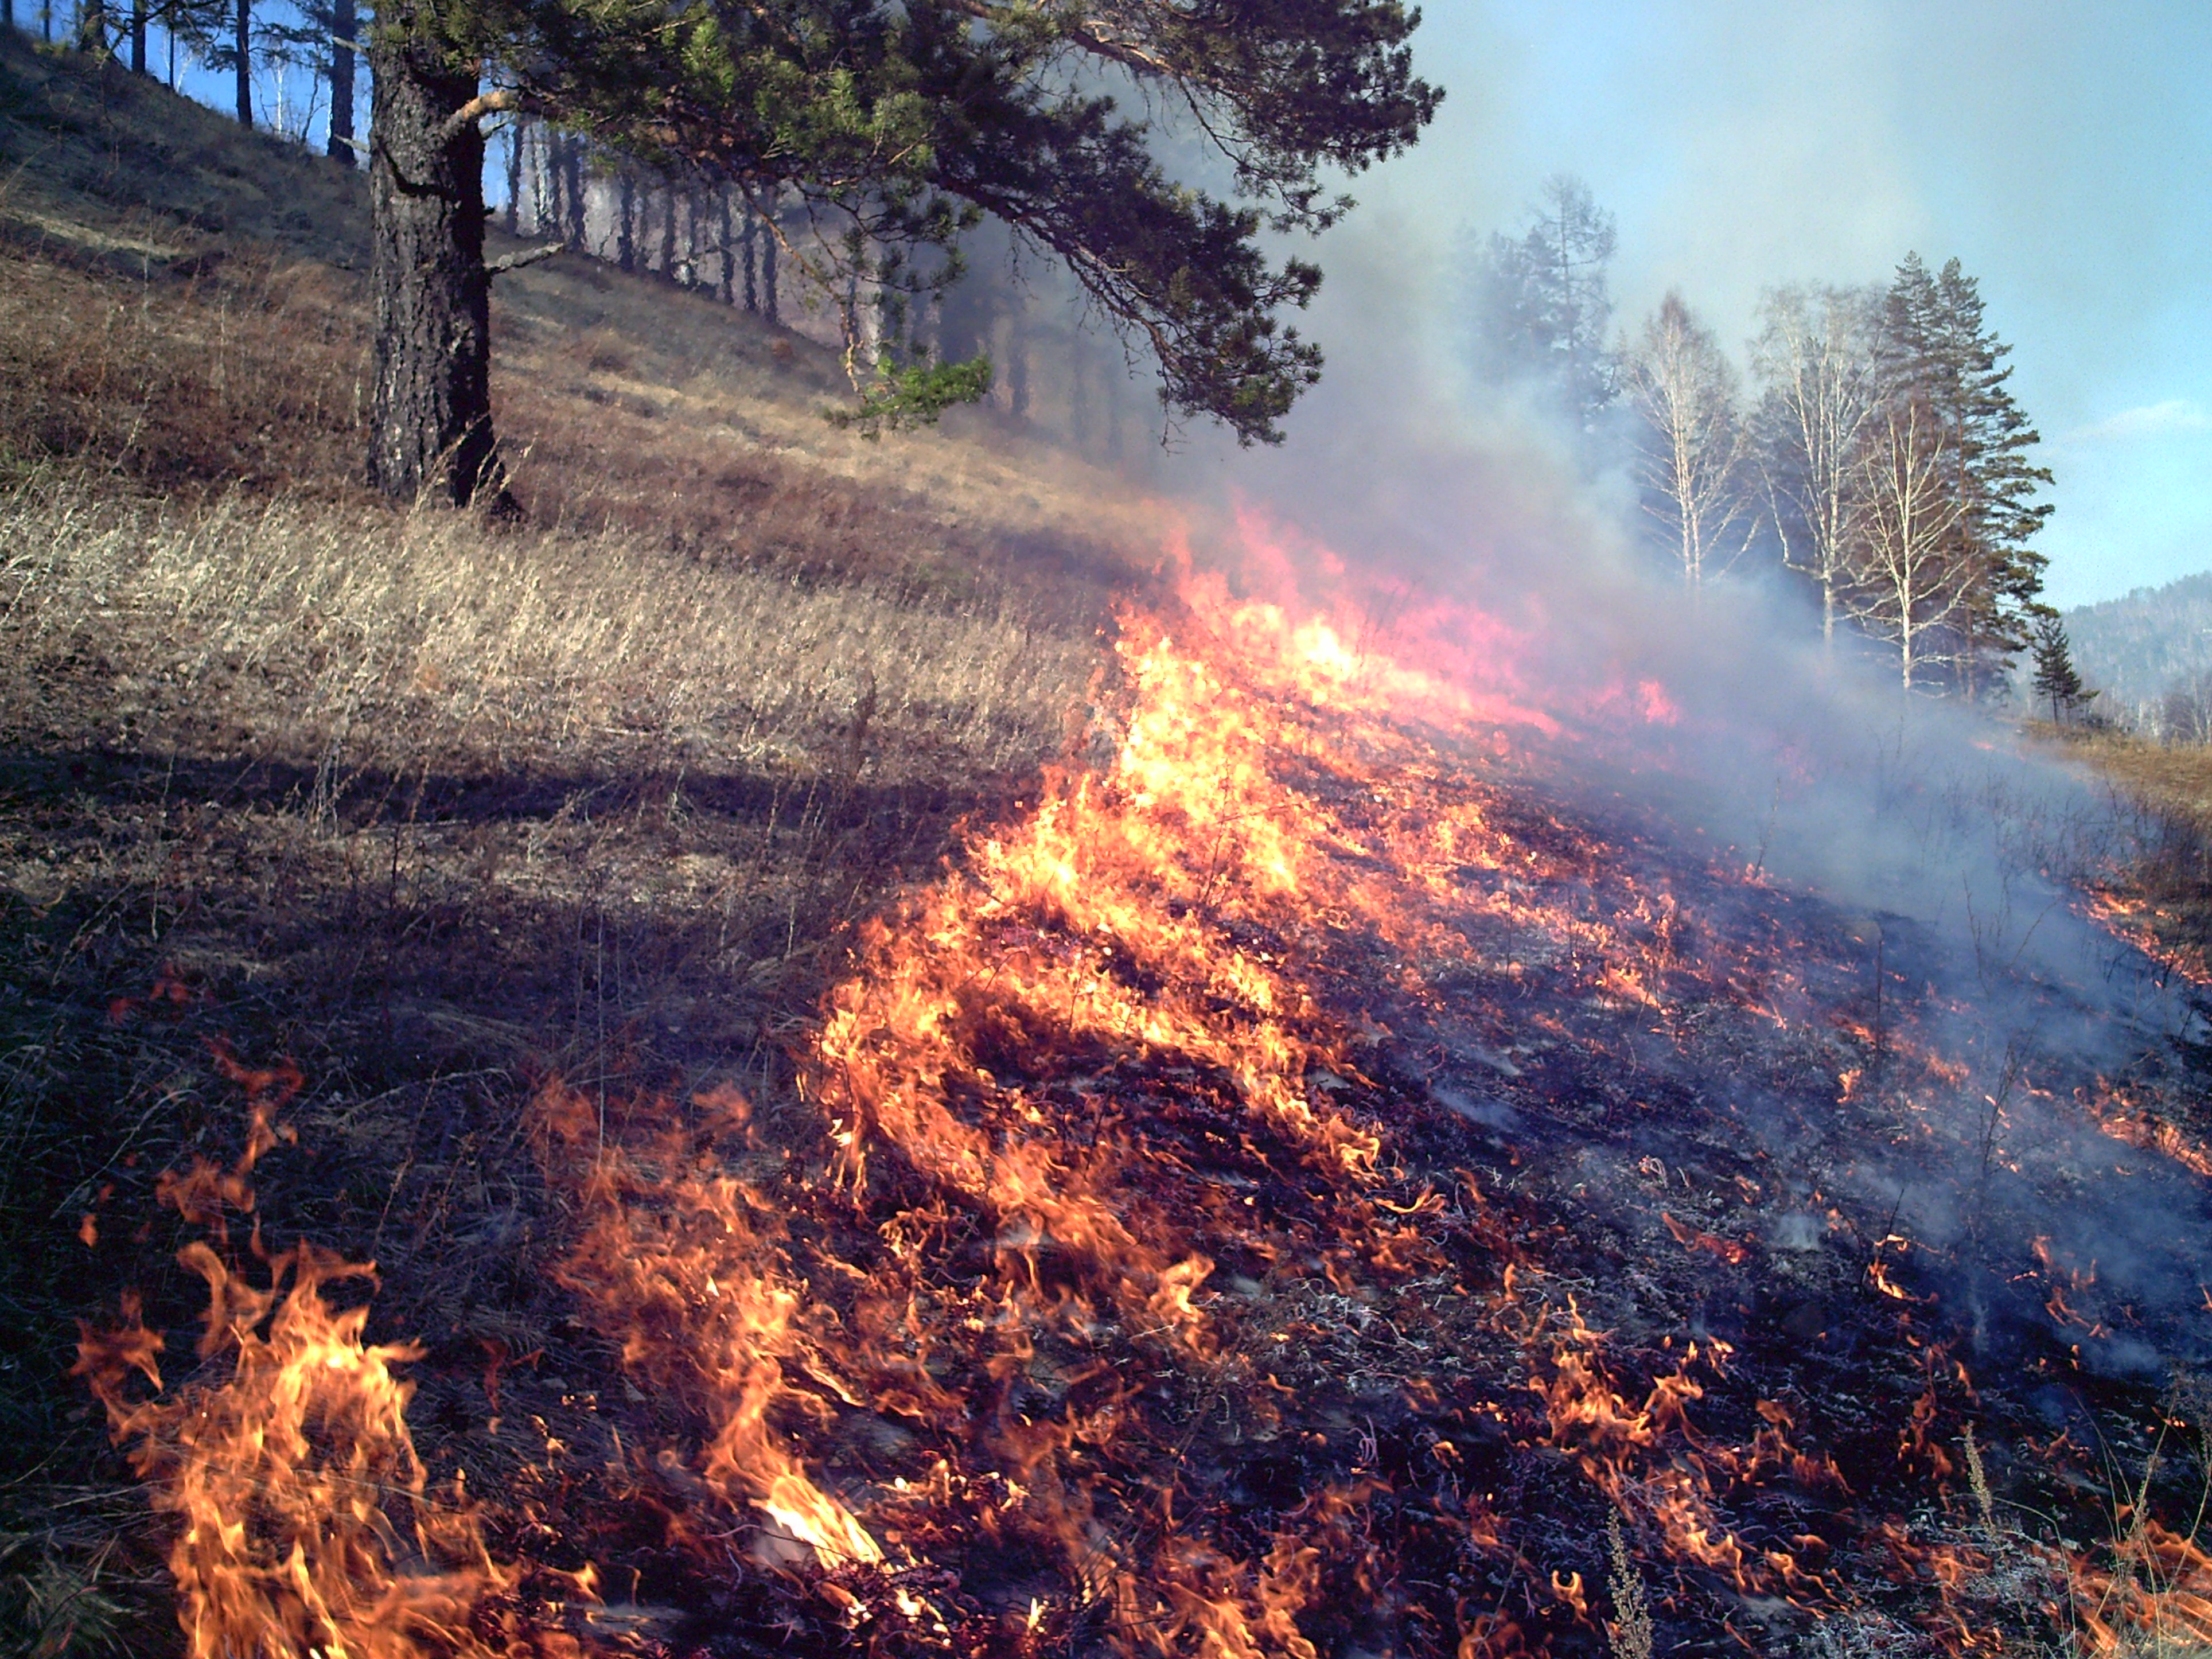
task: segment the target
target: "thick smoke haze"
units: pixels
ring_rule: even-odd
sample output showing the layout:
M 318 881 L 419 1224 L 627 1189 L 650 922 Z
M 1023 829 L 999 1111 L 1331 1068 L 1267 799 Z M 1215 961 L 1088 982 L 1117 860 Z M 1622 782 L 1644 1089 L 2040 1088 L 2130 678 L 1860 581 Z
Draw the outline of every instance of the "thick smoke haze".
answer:
M 1360 579 L 1401 580 L 1479 609 L 1498 658 L 1471 671 L 1563 726 L 1511 734 L 1531 786 L 1611 823 L 1644 825 L 1686 867 L 1707 860 L 1816 902 L 1865 944 L 1870 980 L 1882 959 L 1926 998 L 1923 1036 L 1971 1068 L 1942 1130 L 1960 1160 L 1982 1142 L 1975 1115 L 2002 1097 L 2008 1174 L 1995 1200 L 2016 1249 L 2035 1236 L 2153 1314 L 2168 1348 L 2106 1342 L 2088 1363 L 2119 1371 L 2150 1371 L 2190 1348 L 2200 1284 L 2212 1281 L 2212 1214 L 2190 1178 L 2100 1138 L 2069 1102 L 2037 1092 L 2062 1072 L 2133 1074 L 2198 1031 L 2199 1018 L 2157 968 L 2090 918 L 2081 884 L 2134 849 L 2143 826 L 2111 792 L 1978 712 L 1898 690 L 1894 667 L 1843 641 L 1826 650 L 1802 595 L 1782 575 L 1742 572 L 1694 593 L 1633 537 L 1635 508 L 1617 480 L 1587 479 L 1564 439 L 1510 401 L 1469 387 L 1452 349 L 1444 266 L 1402 256 L 1417 240 L 1388 206 L 1333 251 L 1330 291 L 1312 321 L 1331 348 L 1330 370 L 1279 450 L 1244 453 L 1200 435 L 1166 469 L 1208 531 L 1200 540 L 1232 569 L 1253 525 L 1318 569 L 1333 552 Z M 1955 1168 L 1934 1179 L 1925 1147 L 1899 1164 L 1872 1146 L 1831 1185 L 1923 1240 L 1951 1249 L 1988 1224 L 1986 1172 Z M 1744 1117 L 1785 1167 L 1808 1131 L 1745 1103 Z M 2081 1157 L 2127 1161 L 2136 1179 L 2075 1188 Z
M 1322 250 L 1337 306 L 1352 285 L 1345 244 L 1383 240 L 1395 262 L 1434 269 L 1422 330 L 1447 347 L 1469 238 L 1518 225 L 1546 177 L 1577 173 L 1620 226 L 1613 279 L 1619 324 L 1632 330 L 1673 287 L 1740 356 L 1761 289 L 1777 283 L 1884 282 L 1908 249 L 1936 264 L 1954 254 L 1981 282 L 1992 326 L 2014 347 L 2015 392 L 2043 434 L 2060 509 L 2043 538 L 2052 599 L 2070 606 L 2212 564 L 2212 278 L 2203 228 L 2212 219 L 2212 106 L 2201 71 L 2212 57 L 2212 11 L 2194 3 L 2020 6 L 1984 0 L 1936 8 L 1891 3 L 1785 9 L 1710 0 L 1649 7 L 1585 3 L 1431 7 L 1418 42 L 1425 70 L 1449 91 L 1436 125 L 1415 152 L 1354 183 L 1364 207 Z M 1340 378 L 1352 365 L 1334 311 L 1317 330 Z M 2136 415 L 2163 406 L 2199 416 L 2160 423 Z

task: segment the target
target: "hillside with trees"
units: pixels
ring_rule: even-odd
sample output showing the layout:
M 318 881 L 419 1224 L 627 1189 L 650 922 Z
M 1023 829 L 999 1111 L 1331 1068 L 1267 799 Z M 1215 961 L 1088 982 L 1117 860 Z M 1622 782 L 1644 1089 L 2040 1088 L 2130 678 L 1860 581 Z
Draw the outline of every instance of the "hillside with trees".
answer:
M 0 29 L 0 1652 L 50 1659 L 1509 1659 L 1674 1653 L 2197 1652 L 2212 1634 L 2197 1393 L 2155 1372 L 2198 1329 L 2212 1182 L 2212 747 L 2165 751 L 2102 729 L 2099 618 L 2053 611 L 2036 542 L 2054 486 L 1974 277 L 1907 252 L 1883 284 L 1774 289 L 1739 351 L 1684 291 L 1617 319 L 1612 219 L 1570 178 L 1468 264 L 1470 361 L 1504 419 L 1547 422 L 1545 541 L 1484 543 L 1499 454 L 1410 444 L 1364 477 L 1290 458 L 1364 514 L 1371 483 L 1456 508 L 1421 587 L 1372 538 L 1324 545 L 1251 501 L 1155 501 L 1133 434 L 1188 423 L 1269 444 L 1322 366 L 1297 315 L 1321 278 L 1299 239 L 1349 210 L 1335 185 L 1413 140 L 1436 106 L 1389 0 L 896 3 L 471 0 L 83 3 L 58 21 L 13 0 Z M 1771 720 L 1767 680 L 1705 675 L 1733 617 L 1797 633 L 1743 661 L 1802 675 L 1812 720 Z M 1509 617 L 1451 585 L 1480 575 L 1585 601 Z M 161 84 L 165 45 L 227 79 L 212 106 Z M 2212 692 L 2159 717 L 2212 738 Z M 1794 606 L 1730 603 L 1742 580 L 1794 592 Z
M 2193 742 L 2212 741 L 2212 572 L 2178 579 L 2158 587 L 2140 588 L 2118 599 L 2070 609 L 2063 616 L 2082 674 L 2091 684 L 2104 688 L 2113 708 L 2148 731 Z
M 1901 689 L 1984 702 L 2007 698 L 2039 617 L 2045 562 L 2033 538 L 2052 509 L 2050 471 L 2033 459 L 2039 437 L 2010 389 L 2009 348 L 1988 321 L 1978 282 L 1954 258 L 1935 270 L 1908 252 L 1884 288 L 1778 287 L 1766 293 L 1745 373 L 1682 295 L 1669 293 L 1649 319 L 1611 338 L 1607 264 L 1618 240 L 1612 221 L 1579 179 L 1552 179 L 1520 235 L 1492 234 L 1468 287 L 1473 366 L 1482 384 L 1516 390 L 1572 431 L 1589 471 L 1626 475 L 1649 547 L 1692 587 L 1724 574 L 1764 571 L 1798 585 L 1810 599 L 1825 643 L 1847 642 L 1887 661 Z

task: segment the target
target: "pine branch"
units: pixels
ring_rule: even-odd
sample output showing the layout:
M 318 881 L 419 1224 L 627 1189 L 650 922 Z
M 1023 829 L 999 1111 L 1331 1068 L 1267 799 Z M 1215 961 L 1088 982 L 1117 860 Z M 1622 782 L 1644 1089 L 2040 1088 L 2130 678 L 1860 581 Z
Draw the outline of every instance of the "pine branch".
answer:
M 526 100 L 521 94 L 512 89 L 501 88 L 477 96 L 448 116 L 440 129 L 441 143 L 450 143 L 478 120 L 489 114 L 525 112 Z

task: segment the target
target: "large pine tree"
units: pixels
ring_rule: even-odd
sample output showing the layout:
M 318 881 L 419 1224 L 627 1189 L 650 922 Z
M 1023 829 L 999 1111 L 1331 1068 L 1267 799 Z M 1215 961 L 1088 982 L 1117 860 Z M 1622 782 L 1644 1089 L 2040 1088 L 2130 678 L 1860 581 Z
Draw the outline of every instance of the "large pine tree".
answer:
M 809 248 L 849 248 L 874 280 L 915 281 L 904 250 L 953 244 L 982 211 L 1064 261 L 1100 309 L 1151 349 L 1170 410 L 1218 417 L 1244 441 L 1273 441 L 1296 395 L 1317 378 L 1322 357 L 1279 314 L 1310 302 L 1321 275 L 1310 263 L 1264 252 L 1262 233 L 1317 232 L 1350 206 L 1329 182 L 1413 143 L 1442 94 L 1413 75 L 1408 40 L 1420 14 L 1396 0 L 389 0 L 372 30 L 374 349 L 368 477 L 386 493 L 467 501 L 498 483 L 489 395 L 489 276 L 483 257 L 483 116 L 520 109 L 581 131 L 642 161 L 732 185 L 756 204 L 783 198 L 821 228 Z M 1219 197 L 1170 179 L 1156 155 L 1153 127 L 1122 113 L 1116 93 L 1182 115 L 1225 160 L 1229 188 Z
M 1987 325 L 1978 283 L 1953 258 L 1935 275 L 1914 252 L 1901 264 L 1884 303 L 1882 369 L 1891 398 L 1923 400 L 1935 422 L 1942 473 L 1955 516 L 1948 543 L 1962 599 L 1949 629 L 1952 672 L 1955 685 L 1971 697 L 1986 695 L 2007 685 L 2012 660 L 2027 647 L 2047 559 L 2029 543 L 2053 507 L 2033 498 L 2053 478 L 2028 456 L 2039 437 L 2008 389 L 2010 349 Z

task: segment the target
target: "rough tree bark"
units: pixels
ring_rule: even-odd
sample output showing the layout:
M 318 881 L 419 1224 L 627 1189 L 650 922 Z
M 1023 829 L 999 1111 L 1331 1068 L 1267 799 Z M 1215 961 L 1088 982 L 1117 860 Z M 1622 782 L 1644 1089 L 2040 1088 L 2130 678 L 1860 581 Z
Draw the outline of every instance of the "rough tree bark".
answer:
M 723 305 L 733 305 L 735 297 L 735 254 L 732 246 L 732 220 L 730 190 L 726 185 L 717 191 L 718 224 L 721 267 L 719 296 Z
M 372 47 L 373 102 L 370 174 L 374 374 L 369 416 L 368 483 L 379 491 L 404 500 L 439 499 L 460 506 L 499 490 L 501 473 L 495 454 L 489 392 L 489 275 L 484 265 L 483 137 L 471 108 L 478 82 L 472 67 L 456 70 L 384 19 Z
M 240 124 L 250 128 L 252 125 L 251 74 L 251 38 L 252 0 L 235 0 L 233 10 L 233 35 L 232 52 L 234 60 L 234 84 L 236 114 Z
M 761 277 L 762 316 L 771 325 L 779 325 L 778 245 L 773 225 L 767 224 L 763 227 L 761 240 L 762 270 Z M 766 216 L 772 216 L 778 210 L 778 191 L 772 185 L 767 192 L 768 210 Z
M 585 185 L 583 141 L 573 135 L 562 142 L 562 165 L 568 221 L 568 239 L 570 246 L 580 251 L 586 248 L 588 233 L 587 205 Z
M 758 238 L 757 220 L 749 202 L 744 205 L 741 241 L 743 275 L 743 307 L 749 313 L 757 313 L 759 308 L 757 255 Z
M 349 167 L 357 165 L 355 147 L 356 62 L 354 43 L 359 24 L 355 0 L 331 0 L 331 15 L 332 40 L 330 71 L 331 109 L 327 150 L 330 157 L 343 160 Z

